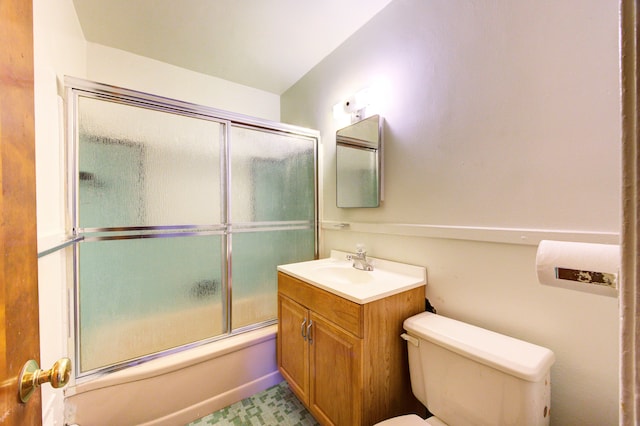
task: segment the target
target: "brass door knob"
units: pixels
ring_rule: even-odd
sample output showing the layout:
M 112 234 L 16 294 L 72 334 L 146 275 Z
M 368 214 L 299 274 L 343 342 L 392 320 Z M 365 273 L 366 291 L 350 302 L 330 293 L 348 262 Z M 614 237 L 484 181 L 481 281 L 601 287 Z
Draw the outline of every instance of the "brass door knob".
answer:
M 19 393 L 20 399 L 23 403 L 27 402 L 37 387 L 44 383 L 50 382 L 53 388 L 60 388 L 66 385 L 69 381 L 71 370 L 71 362 L 69 358 L 62 358 L 55 362 L 50 370 L 44 370 L 40 369 L 38 363 L 34 360 L 30 360 L 24 365 L 19 378 Z

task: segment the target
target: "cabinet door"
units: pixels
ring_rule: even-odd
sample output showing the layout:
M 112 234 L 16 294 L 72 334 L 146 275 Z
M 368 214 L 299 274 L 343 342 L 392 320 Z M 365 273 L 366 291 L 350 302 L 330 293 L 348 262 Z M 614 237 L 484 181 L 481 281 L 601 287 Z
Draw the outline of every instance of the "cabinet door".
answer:
M 308 345 L 305 337 L 307 332 L 308 318 L 308 312 L 306 308 L 290 299 L 280 295 L 278 299 L 279 322 L 277 344 L 278 365 L 281 373 L 288 383 L 293 392 L 304 402 L 308 403 L 309 379 L 308 359 L 309 353 Z
M 362 424 L 362 341 L 311 311 L 310 318 L 312 325 L 309 341 L 311 386 L 309 394 L 309 406 L 312 413 L 322 424 L 342 426 L 350 426 Z

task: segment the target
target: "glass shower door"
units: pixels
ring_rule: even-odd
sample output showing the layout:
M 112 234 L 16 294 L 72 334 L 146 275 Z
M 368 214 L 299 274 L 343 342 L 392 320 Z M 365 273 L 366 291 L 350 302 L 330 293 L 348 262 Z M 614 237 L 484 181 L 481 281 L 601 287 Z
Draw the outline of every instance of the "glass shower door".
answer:
M 317 207 L 316 178 L 317 132 L 113 87 L 70 79 L 79 86 L 69 88 L 71 150 L 72 238 L 79 241 L 75 246 L 75 317 L 76 373 L 79 378 L 104 373 L 277 322 L 277 265 L 313 259 L 317 252 Z
M 277 265 L 313 259 L 315 254 L 315 139 L 278 132 L 271 132 L 240 126 L 232 126 L 230 151 L 231 201 L 231 211 L 230 215 L 232 251 L 231 308 L 233 329 L 238 329 L 255 323 L 277 319 Z
M 224 156 L 224 124 L 101 99 L 80 96 L 78 100 L 78 123 L 77 146 L 78 168 L 76 234 L 85 238 L 77 247 L 77 356 L 82 374 L 222 334 L 226 331 L 226 271 L 223 261 L 225 233 L 221 188 L 223 183 L 221 161 Z

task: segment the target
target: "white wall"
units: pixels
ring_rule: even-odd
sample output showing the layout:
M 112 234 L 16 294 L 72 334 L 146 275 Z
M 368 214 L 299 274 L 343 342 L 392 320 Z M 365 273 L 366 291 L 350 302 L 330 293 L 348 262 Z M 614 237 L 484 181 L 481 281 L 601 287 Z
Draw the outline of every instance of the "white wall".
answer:
M 86 42 L 77 18 L 72 0 L 34 0 L 35 100 L 37 211 L 38 231 L 38 246 L 40 252 L 58 244 L 68 232 L 65 210 L 65 174 L 64 121 L 62 115 L 63 80 L 66 75 L 97 81 L 269 120 L 278 121 L 280 112 L 279 96 L 219 79 L 214 78 L 135 55 Z M 68 326 L 67 306 L 69 298 L 68 286 L 70 282 L 69 262 L 72 250 L 65 249 L 39 259 L 40 334 L 41 338 L 41 367 L 48 368 L 61 356 L 73 357 L 67 344 Z M 43 385 L 43 425 L 63 425 L 63 412 L 62 391 Z
M 282 121 L 321 130 L 323 141 L 323 256 L 331 249 L 352 250 L 357 242 L 365 243 L 370 255 L 427 266 L 428 274 L 427 296 L 440 313 L 549 347 L 558 356 L 552 371 L 552 425 L 617 425 L 618 397 L 618 314 L 616 298 L 539 285 L 535 273 L 536 244 L 540 238 L 548 238 L 617 243 L 620 224 L 621 132 L 618 53 L 618 11 L 616 2 L 574 0 L 559 2 L 548 0 L 499 1 L 395 0 L 282 96 Z M 335 205 L 335 131 L 345 123 L 332 117 L 332 106 L 360 89 L 372 86 L 385 94 L 375 109 L 385 118 L 385 199 L 382 207 L 374 209 L 338 209 Z M 351 223 L 350 230 L 338 231 L 334 223 Z
M 280 121 L 280 99 L 278 95 L 195 72 L 120 50 L 93 43 L 88 43 L 87 55 L 88 59 L 87 70 L 87 78 L 93 81 L 122 87 L 242 114 L 274 121 Z

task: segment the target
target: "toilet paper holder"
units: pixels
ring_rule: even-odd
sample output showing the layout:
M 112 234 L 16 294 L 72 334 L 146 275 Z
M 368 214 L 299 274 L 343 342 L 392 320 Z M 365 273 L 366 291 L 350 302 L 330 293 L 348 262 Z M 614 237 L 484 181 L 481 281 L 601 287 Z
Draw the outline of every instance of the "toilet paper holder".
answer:
M 618 279 L 620 268 L 620 246 L 616 244 L 609 244 L 561 241 L 541 240 L 536 255 L 536 272 L 538 280 L 541 284 L 613 297 L 618 297 Z
M 616 288 L 617 278 L 616 274 L 603 272 L 590 271 L 566 268 L 556 267 L 555 270 L 556 278 L 583 283 L 599 285 Z

